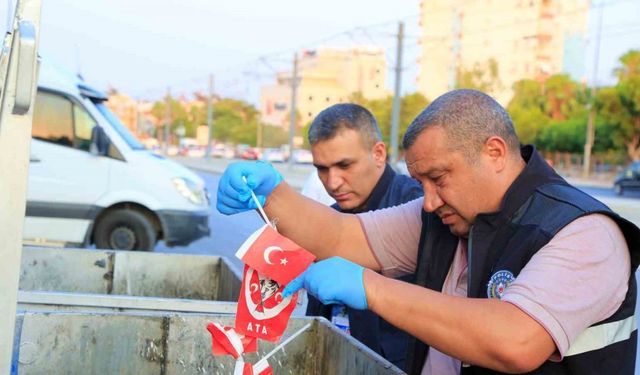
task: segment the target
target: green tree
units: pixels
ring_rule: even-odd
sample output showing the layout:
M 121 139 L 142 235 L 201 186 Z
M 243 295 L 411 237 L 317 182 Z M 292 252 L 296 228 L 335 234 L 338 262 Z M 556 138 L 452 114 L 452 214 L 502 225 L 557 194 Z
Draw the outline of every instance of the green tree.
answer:
M 502 88 L 502 85 L 499 78 L 499 67 L 497 61 L 492 58 L 483 63 L 476 62 L 471 69 L 459 69 L 457 73 L 456 88 L 459 89 L 465 88 L 470 89 L 474 89 L 485 92 L 494 92 Z
M 175 130 L 181 125 L 185 127 L 186 135 L 191 137 L 195 136 L 197 125 L 194 124 L 182 104 L 172 97 L 169 97 L 170 119 L 170 125 L 169 127 L 170 133 L 175 133 Z M 166 116 L 166 100 L 155 102 L 151 110 L 151 114 L 159 120 L 159 123 L 164 125 Z
M 586 127 L 586 112 L 585 107 L 586 97 L 584 88 L 565 74 L 551 75 L 544 83 L 533 80 L 520 80 L 513 85 L 514 95 L 507 108 L 514 122 L 515 129 L 523 143 L 535 143 L 540 149 L 571 152 L 580 152 L 580 143 L 584 144 L 585 135 L 579 133 L 581 127 Z
M 554 120 L 559 121 L 566 120 L 572 117 L 584 115 L 585 109 L 585 100 L 584 88 L 574 81 L 566 74 L 558 74 L 550 76 L 544 83 L 543 90 L 545 99 L 544 108 L 547 116 Z
M 361 105 L 369 110 L 377 120 L 384 142 L 390 147 L 391 120 L 392 116 L 393 96 L 389 96 L 379 99 L 368 100 L 360 93 L 357 92 L 349 95 L 348 102 Z M 423 111 L 430 102 L 420 93 L 410 93 L 401 98 L 399 126 L 399 145 L 401 145 L 401 141 L 408 126 L 418 114 Z M 310 122 L 302 128 L 302 134 L 305 139 L 305 145 L 308 144 L 307 137 Z
M 417 93 L 407 94 L 401 99 L 401 103 L 399 127 L 399 137 L 398 144 L 402 146 L 402 140 L 407 129 L 411 122 L 428 106 L 430 102 L 424 95 Z
M 286 130 L 279 126 L 275 126 L 263 124 L 263 147 L 267 147 L 271 148 L 280 147 L 281 145 L 288 144 L 289 140 L 289 134 L 288 130 Z
M 624 144 L 628 154 L 632 160 L 640 160 L 640 50 L 632 50 L 620 57 L 621 67 L 616 70 L 618 81 L 616 88 L 622 106 L 625 114 L 621 114 L 618 123 L 618 130 L 620 134 L 625 140 Z
M 214 112 L 214 121 L 213 138 L 219 141 L 224 142 L 241 143 L 255 145 L 257 136 L 257 128 L 259 121 L 259 112 L 254 106 L 242 100 L 230 99 L 222 99 L 214 104 L 213 108 Z
M 507 110 L 511 116 L 517 133 L 522 143 L 534 143 L 543 148 L 539 138 L 541 131 L 548 125 L 549 119 L 544 110 L 545 99 L 542 87 L 539 82 L 532 80 L 521 80 L 514 83 L 513 87 L 514 95 L 508 105 Z

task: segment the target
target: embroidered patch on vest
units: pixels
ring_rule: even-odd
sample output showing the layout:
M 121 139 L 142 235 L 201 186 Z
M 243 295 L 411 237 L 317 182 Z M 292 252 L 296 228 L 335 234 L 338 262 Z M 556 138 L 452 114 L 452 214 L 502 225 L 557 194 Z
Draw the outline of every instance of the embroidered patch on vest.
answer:
M 501 299 L 502 296 L 507 287 L 512 283 L 515 278 L 511 272 L 506 270 L 502 270 L 493 274 L 490 279 L 487 286 L 487 296 L 490 298 L 496 298 Z

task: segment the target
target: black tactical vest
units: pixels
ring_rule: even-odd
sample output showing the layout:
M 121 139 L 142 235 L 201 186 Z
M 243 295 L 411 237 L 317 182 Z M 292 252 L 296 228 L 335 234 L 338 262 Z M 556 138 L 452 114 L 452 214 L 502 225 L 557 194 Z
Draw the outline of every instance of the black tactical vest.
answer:
M 499 212 L 479 215 L 471 228 L 468 243 L 468 298 L 486 298 L 495 292 L 496 278 L 505 275 L 516 277 L 535 253 L 548 243 L 563 227 L 581 216 L 596 213 L 604 214 L 610 217 L 619 225 L 627 242 L 631 256 L 631 272 L 628 291 L 620 308 L 610 317 L 589 327 L 572 345 L 561 362 L 548 361 L 530 374 L 634 374 L 636 351 L 637 332 L 634 319 L 636 294 L 635 270 L 640 263 L 640 231 L 635 225 L 620 217 L 603 204 L 569 184 L 552 170 L 532 146 L 524 146 L 521 151 L 527 165 L 506 193 Z M 423 211 L 416 284 L 435 290 L 441 291 L 456 251 L 458 240 L 435 214 L 430 214 Z M 427 345 L 414 339 L 408 353 L 408 370 L 410 374 L 420 374 L 429 349 Z M 499 372 L 475 366 L 462 365 L 461 374 L 499 374 Z M 591 339 L 594 335 L 598 337 L 609 337 L 604 344 L 597 344 Z

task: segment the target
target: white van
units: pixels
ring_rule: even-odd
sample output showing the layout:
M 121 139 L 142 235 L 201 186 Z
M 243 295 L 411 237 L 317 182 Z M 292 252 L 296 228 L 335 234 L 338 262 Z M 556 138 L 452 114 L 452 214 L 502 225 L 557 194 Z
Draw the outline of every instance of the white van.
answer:
M 45 62 L 40 65 L 39 81 L 34 111 L 26 215 L 23 237 L 26 243 L 48 243 L 56 245 L 89 246 L 94 244 L 98 248 L 129 250 L 152 250 L 161 238 L 169 246 L 184 245 L 209 234 L 209 202 L 204 182 L 200 177 L 182 166 L 146 150 L 143 146 L 105 105 L 107 97 L 73 75 Z

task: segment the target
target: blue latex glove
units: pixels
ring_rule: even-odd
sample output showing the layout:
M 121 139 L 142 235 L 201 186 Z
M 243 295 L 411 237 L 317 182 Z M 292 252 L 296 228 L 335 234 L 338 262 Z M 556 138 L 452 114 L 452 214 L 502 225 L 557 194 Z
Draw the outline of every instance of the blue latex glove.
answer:
M 324 304 L 343 304 L 355 309 L 363 310 L 368 308 L 363 281 L 364 267 L 339 257 L 334 257 L 312 264 L 308 269 L 288 284 L 283 291 L 283 296 L 286 297 L 293 294 L 303 287 L 312 295 L 319 299 Z
M 223 214 L 229 215 L 258 208 L 250 195 L 252 189 L 263 206 L 266 198 L 284 178 L 275 170 L 271 164 L 260 161 L 255 162 L 239 162 L 229 165 L 224 172 L 219 182 L 216 205 L 219 212 Z

